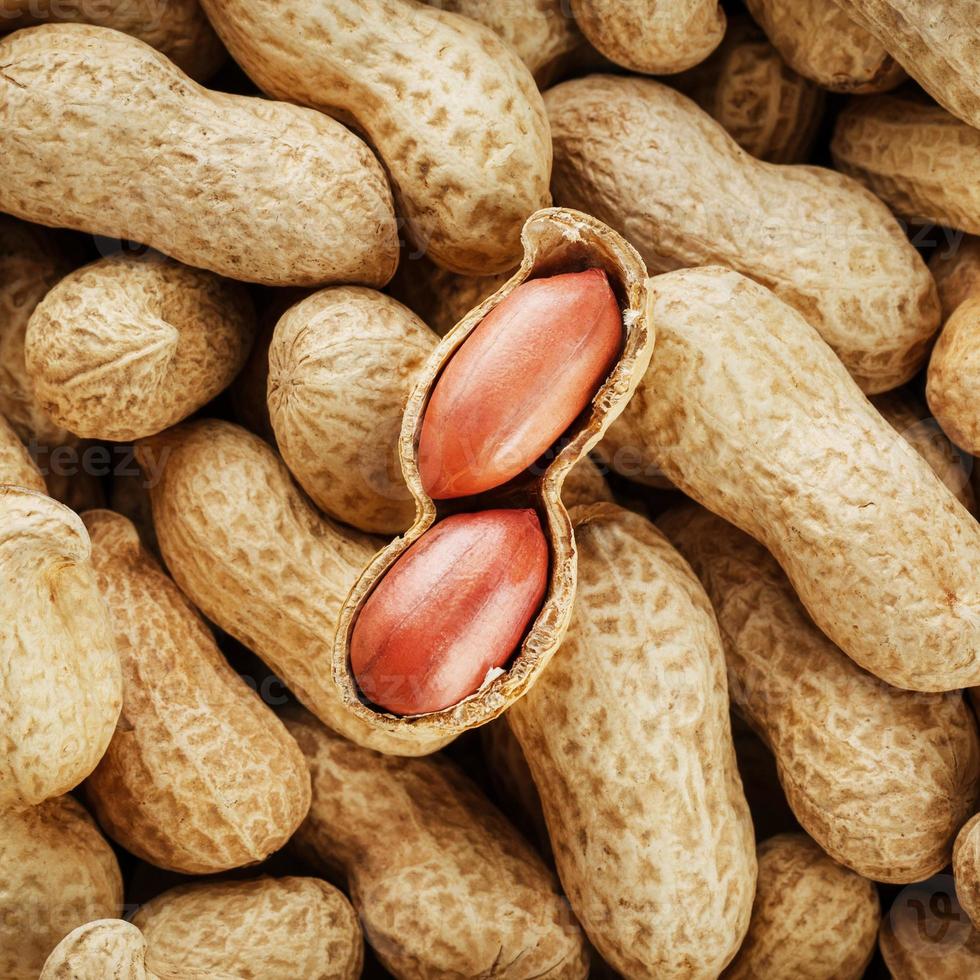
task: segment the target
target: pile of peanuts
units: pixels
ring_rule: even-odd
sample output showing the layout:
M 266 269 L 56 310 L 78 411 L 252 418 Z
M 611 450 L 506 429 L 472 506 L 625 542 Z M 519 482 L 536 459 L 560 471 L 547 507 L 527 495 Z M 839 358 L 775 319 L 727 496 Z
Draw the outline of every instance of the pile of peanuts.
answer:
M 0 980 L 309 980 L 389 976 L 406 980 L 819 980 L 980 978 L 980 262 L 980 4 L 975 0 L 106 0 L 0 0 Z

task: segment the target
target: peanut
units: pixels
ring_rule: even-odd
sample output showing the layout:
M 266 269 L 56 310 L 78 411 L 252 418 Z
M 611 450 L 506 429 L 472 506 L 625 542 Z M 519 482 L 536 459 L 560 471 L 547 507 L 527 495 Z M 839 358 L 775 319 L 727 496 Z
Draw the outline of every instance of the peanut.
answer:
M 520 258 L 520 227 L 530 213 L 550 203 L 551 146 L 546 115 L 534 80 L 513 49 L 483 24 L 409 0 L 204 0 L 203 6 L 229 51 L 266 94 L 351 119 L 366 133 L 387 167 L 411 241 L 441 266 L 461 273 L 488 274 L 511 268 Z M 405 105 L 418 107 L 406 114 Z
M 723 974 L 724 980 L 753 980 L 762 976 L 769 980 L 860 980 L 875 950 L 880 914 L 878 895 L 872 883 L 835 863 L 812 841 L 803 834 L 785 834 L 768 839 L 758 847 L 758 884 L 748 933 L 734 961 Z
M 975 926 L 980 922 L 980 834 L 977 829 L 980 825 L 980 814 L 976 814 L 961 827 L 954 844 L 952 861 L 955 880 L 956 893 L 960 904 Z
M 623 339 L 622 316 L 605 272 L 594 269 L 524 282 L 489 313 L 453 355 L 438 378 L 425 409 L 418 450 L 419 468 L 425 490 L 434 500 L 470 496 L 504 485 L 536 461 L 586 408 L 619 356 Z
M 400 759 L 371 752 L 332 734 L 304 712 L 287 717 L 287 725 L 305 753 L 313 774 L 313 805 L 295 840 L 302 855 L 314 864 L 344 874 L 367 940 L 386 969 L 400 977 L 493 977 L 505 980 L 584 978 L 588 973 L 584 939 L 561 896 L 555 878 L 530 847 L 459 770 L 443 758 Z
M 373 290 L 357 287 L 338 287 L 318 292 L 289 309 L 278 322 L 269 350 L 268 399 L 270 419 L 283 460 L 316 504 L 330 516 L 365 531 L 392 534 L 405 530 L 412 522 L 416 505 L 403 480 L 398 460 L 397 445 L 404 405 L 420 370 L 439 339 L 416 316 L 398 302 Z
M 140 546 L 136 529 L 126 518 L 108 511 L 89 511 L 83 517 L 92 540 L 93 563 L 101 592 L 109 606 L 124 672 L 124 701 L 119 727 L 101 761 L 86 783 L 87 797 L 102 827 L 129 851 L 158 866 L 186 873 L 205 874 L 259 862 L 284 845 L 305 815 L 309 805 L 309 777 L 301 754 L 278 720 L 224 660 L 209 631 L 174 584 Z
M 38 404 L 55 423 L 81 437 L 126 441 L 152 435 L 184 419 L 216 396 L 229 384 L 246 359 L 255 328 L 252 304 L 243 286 L 154 255 L 140 257 L 121 255 L 99 260 L 66 276 L 48 293 L 31 315 L 26 335 L 25 358 Z
M 362 607 L 351 635 L 351 667 L 363 694 L 386 711 L 409 715 L 439 711 L 456 704 L 477 691 L 489 673 L 501 670 L 512 656 L 542 602 L 548 579 L 548 546 L 533 508 L 518 510 L 493 510 L 447 517 L 416 540 L 387 573 Z
M 604 501 L 613 502 L 613 494 L 605 478 L 603 470 L 588 456 L 584 456 L 575 465 L 569 473 L 562 489 L 562 501 L 566 509 L 576 506 Z
M 92 771 L 107 747 L 121 708 L 121 673 L 106 607 L 99 593 L 91 563 L 89 535 L 76 515 L 47 496 L 21 487 L 0 486 L 0 652 L 0 713 L 4 718 L 4 738 L 0 761 L 0 808 L 31 806 L 72 789 Z
M 746 0 L 749 10 L 789 65 L 796 71 L 825 88 L 840 92 L 868 93 L 886 91 L 898 85 L 906 77 L 903 69 L 890 55 L 883 44 L 838 5 L 836 0 L 807 0 L 803 4 L 790 0 Z
M 142 242 L 180 261 L 238 279 L 277 285 L 316 285 L 340 280 L 382 285 L 392 275 L 397 259 L 396 228 L 390 192 L 382 169 L 367 147 L 340 124 L 307 109 L 205 90 L 146 44 L 109 29 L 60 23 L 18 32 L 0 42 L 0 152 L 5 164 L 0 179 L 0 209 L 37 222 Z M 139 193 L 133 193 L 134 175 L 139 176 Z M 202 207 L 212 218 L 203 225 Z
M 115 855 L 84 808 L 71 796 L 62 796 L 20 812 L 7 810 L 0 815 L 0 865 L 3 869 L 3 885 L 0 889 L 0 975 L 6 980 L 36 980 L 48 955 L 67 933 L 86 922 L 119 914 L 123 900 L 123 882 Z
M 811 622 L 781 568 L 760 544 L 721 519 L 692 504 L 667 512 L 658 522 L 701 579 L 717 613 L 725 649 L 732 702 L 775 753 L 780 781 L 799 823 L 831 857 L 869 879 L 900 883 L 918 881 L 938 871 L 948 862 L 956 831 L 975 807 L 980 783 L 980 747 L 974 720 L 960 693 L 921 694 L 893 689 L 861 669 L 837 649 Z
M 147 969 L 145 963 L 146 943 L 138 928 L 123 919 L 97 919 L 77 927 L 61 940 L 48 957 L 40 974 L 40 980 L 169 980 Z M 209 980 L 239 980 L 210 972 Z
M 0 31 L 15 30 L 48 22 L 85 23 L 113 29 L 134 36 L 160 51 L 189 76 L 199 81 L 209 79 L 226 59 L 227 55 L 196 0 L 114 0 L 108 3 L 94 3 L 89 0 L 0 0 Z
M 936 105 L 914 96 L 891 95 L 853 101 L 837 119 L 831 149 L 836 167 L 860 181 L 886 203 L 898 215 L 915 223 L 938 223 L 978 234 L 980 227 L 980 133 Z
M 724 12 L 717 0 L 635 0 L 625 3 L 620 0 L 571 0 L 571 9 L 579 26 L 589 41 L 604 55 L 614 62 L 632 71 L 653 74 L 671 74 L 685 70 L 703 61 L 720 43 L 725 32 L 726 20 Z
M 710 117 L 684 96 L 650 80 L 594 76 L 562 84 L 549 91 L 546 99 L 555 143 L 554 194 L 560 203 L 589 211 L 625 234 L 638 249 L 652 271 L 710 263 L 726 264 L 770 287 L 818 330 L 866 392 L 873 393 L 896 387 L 917 373 L 926 356 L 928 345 L 940 322 L 935 287 L 925 266 L 886 207 L 854 181 L 833 171 L 809 167 L 780 167 L 750 158 Z
M 873 34 L 903 68 L 935 99 L 949 111 L 972 126 L 980 128 L 980 54 L 977 47 L 977 18 L 975 0 L 944 0 L 939 6 L 931 0 L 833 0 L 840 8 L 866 30 Z
M 0 414 L 0 484 L 13 484 L 42 493 L 46 492 L 45 482 L 30 455 L 7 420 Z
M 756 873 L 752 825 L 737 772 L 729 725 L 723 651 L 710 603 L 690 569 L 647 520 L 615 506 L 602 504 L 572 512 L 580 555 L 577 600 L 570 628 L 560 653 L 534 687 L 506 716 L 522 747 L 540 794 L 563 888 L 590 939 L 613 969 L 630 978 L 715 977 L 735 954 L 748 926 Z
M 651 317 L 658 330 L 656 370 L 648 373 L 625 413 L 627 433 L 644 433 L 643 451 L 684 492 L 757 539 L 780 563 L 814 622 L 847 656 L 892 685 L 920 691 L 951 690 L 980 683 L 980 587 L 974 570 L 980 551 L 980 527 L 925 463 L 864 398 L 830 350 L 796 312 L 763 287 L 730 270 L 708 267 L 667 274 L 651 280 Z M 605 436 L 615 458 L 619 434 L 615 425 Z

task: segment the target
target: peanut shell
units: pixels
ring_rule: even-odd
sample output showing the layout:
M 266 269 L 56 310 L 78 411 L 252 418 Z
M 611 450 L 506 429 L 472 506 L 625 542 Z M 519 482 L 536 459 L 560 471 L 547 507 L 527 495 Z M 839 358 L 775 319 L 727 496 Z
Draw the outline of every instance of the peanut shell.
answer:
M 710 117 L 684 96 L 652 80 L 592 75 L 551 88 L 546 98 L 555 145 L 554 195 L 560 204 L 585 210 L 620 231 L 638 250 L 652 272 L 705 264 L 725 264 L 773 289 L 820 332 L 865 391 L 873 393 L 896 387 L 916 374 L 927 356 L 928 345 L 939 324 L 939 309 L 932 277 L 892 215 L 880 201 L 850 178 L 823 168 L 777 166 L 750 158 Z
M 392 276 L 397 260 L 396 230 L 391 195 L 382 168 L 364 143 L 332 119 L 299 107 L 203 89 L 147 44 L 106 28 L 58 23 L 20 31 L 0 41 L 0 152 L 5 164 L 0 179 L 0 209 L 38 223 L 142 242 L 180 261 L 232 278 L 274 285 L 316 285 L 342 281 L 381 285 Z
M 121 919 L 98 919 L 77 927 L 61 940 L 48 957 L 40 974 L 40 980 L 170 980 L 148 970 L 145 965 L 146 943 L 140 931 L 130 923 Z M 235 980 L 235 978 L 221 977 L 212 973 L 208 976 L 214 980 Z
M 29 453 L 11 426 L 4 417 L 0 414 L 0 484 L 13 484 L 42 493 L 46 493 L 45 482 Z
M 975 814 L 962 826 L 955 841 L 952 860 L 957 897 L 962 907 L 975 926 L 980 922 L 980 830 L 980 814 Z
M 938 250 L 930 260 L 929 267 L 935 279 L 942 307 L 942 313 L 944 320 L 949 318 L 958 306 L 972 295 L 980 291 L 980 237 L 963 235 L 951 247 Z
M 203 6 L 228 49 L 257 85 L 268 95 L 338 115 L 364 132 L 386 165 L 410 240 L 441 266 L 462 273 L 490 274 L 511 268 L 520 258 L 520 229 L 527 216 L 550 203 L 551 145 L 546 114 L 534 80 L 515 52 L 490 29 L 470 19 L 410 0 L 204 0 Z

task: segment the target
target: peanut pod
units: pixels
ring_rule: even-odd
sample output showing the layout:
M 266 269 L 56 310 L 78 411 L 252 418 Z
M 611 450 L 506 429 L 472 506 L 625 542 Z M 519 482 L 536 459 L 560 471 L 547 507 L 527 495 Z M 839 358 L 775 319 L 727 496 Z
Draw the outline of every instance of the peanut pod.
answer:
M 146 953 L 146 942 L 139 929 L 123 919 L 106 918 L 87 922 L 74 929 L 57 944 L 44 963 L 39 980 L 174 980 L 148 970 L 145 963 Z M 239 979 L 210 973 L 209 980 L 235 980 Z M 198 975 L 185 973 L 184 977 L 188 980 Z
M 266 94 L 351 119 L 368 137 L 387 167 L 409 238 L 439 264 L 454 271 L 487 274 L 510 269 L 520 257 L 520 228 L 528 214 L 550 203 L 551 146 L 546 115 L 535 82 L 515 51 L 490 29 L 470 19 L 410 0 L 204 0 L 203 6 L 227 48 Z M 405 105 L 418 107 L 406 115 Z
M 980 814 L 975 814 L 961 828 L 954 844 L 952 861 L 957 898 L 960 904 L 975 926 L 980 922 Z
M 665 271 L 691 265 L 724 264 L 768 286 L 814 326 L 866 392 L 889 390 L 912 378 L 924 362 L 930 340 L 940 323 L 935 287 L 927 268 L 886 206 L 853 180 L 828 169 L 771 165 L 751 158 L 705 113 L 679 93 L 651 80 L 593 75 L 554 87 L 546 97 L 555 145 L 554 195 L 560 204 L 585 210 L 624 234 L 634 244 L 651 270 Z
M 666 513 L 658 522 L 703 582 L 717 614 L 725 649 L 732 703 L 774 752 L 783 789 L 800 824 L 831 857 L 866 877 L 893 883 L 917 882 L 940 870 L 949 860 L 956 831 L 975 807 L 980 784 L 980 749 L 975 722 L 960 693 L 926 694 L 896 690 L 859 668 L 813 625 L 776 560 L 756 540 L 692 503 Z
M 0 179 L 0 209 L 40 223 L 142 242 L 180 261 L 237 279 L 276 285 L 313 285 L 342 281 L 381 285 L 392 275 L 397 259 L 396 229 L 390 191 L 381 166 L 365 144 L 334 120 L 298 107 L 203 89 L 151 47 L 116 31 L 73 23 L 30 28 L 0 41 L 0 152 L 5 164 Z
M 634 251 L 623 239 L 592 218 L 566 209 L 549 209 L 530 217 L 524 230 L 525 259 L 518 273 L 492 296 L 475 308 L 442 340 L 420 374 L 405 411 L 399 450 L 405 480 L 418 505 L 416 524 L 376 556 L 354 586 L 341 611 L 334 651 L 333 677 L 346 708 L 360 725 L 400 738 L 408 744 L 446 740 L 496 717 L 531 687 L 557 648 L 569 620 L 575 587 L 575 544 L 560 493 L 567 473 L 599 439 L 629 399 L 650 358 L 654 337 L 647 319 L 644 266 Z M 350 662 L 351 637 L 362 608 L 391 567 L 447 512 L 424 491 L 419 466 L 419 443 L 430 395 L 448 363 L 489 314 L 526 281 L 592 269 L 604 270 L 613 289 L 623 321 L 623 352 L 585 410 L 563 436 L 554 454 L 499 490 L 453 504 L 470 512 L 500 507 L 534 507 L 550 549 L 550 571 L 544 601 L 508 668 L 458 703 L 438 711 L 400 717 L 363 702 Z M 508 402 L 505 384 L 493 409 L 509 419 L 538 407 L 536 401 L 547 399 L 547 392 L 528 389 L 528 402 Z M 433 609 L 432 637 L 450 635 L 466 625 L 446 620 L 443 610 Z
M 294 839 L 302 855 L 314 865 L 346 876 L 351 900 L 363 924 L 366 939 L 385 968 L 397 977 L 498 977 L 502 980 L 584 978 L 589 974 L 584 939 L 559 890 L 556 879 L 526 842 L 458 769 L 443 758 L 406 759 L 372 753 L 333 734 L 306 713 L 295 713 L 285 720 L 306 756 L 313 776 L 313 803 L 309 815 Z
M 0 414 L 0 484 L 12 484 L 42 493 L 46 492 L 45 482 L 27 449 L 20 440 L 14 430 L 4 417 Z
M 894 686 L 923 691 L 952 690 L 980 683 L 980 587 L 974 569 L 980 549 L 980 527 L 926 464 L 865 399 L 832 352 L 798 314 L 765 288 L 732 271 L 710 267 L 669 273 L 651 281 L 651 316 L 658 332 L 656 370 L 650 371 L 624 414 L 626 439 L 642 432 L 640 450 L 685 493 L 756 538 L 779 562 L 816 625 L 851 659 Z M 615 451 L 621 434 L 614 425 L 605 438 Z
M 757 869 L 752 824 L 738 774 L 731 735 L 722 644 L 708 598 L 684 561 L 646 519 L 608 503 L 573 511 L 579 555 L 579 586 L 572 622 L 560 652 L 533 689 L 506 714 L 507 721 L 519 741 L 539 792 L 563 888 L 592 943 L 615 971 L 632 978 L 716 977 L 737 951 L 748 926 Z

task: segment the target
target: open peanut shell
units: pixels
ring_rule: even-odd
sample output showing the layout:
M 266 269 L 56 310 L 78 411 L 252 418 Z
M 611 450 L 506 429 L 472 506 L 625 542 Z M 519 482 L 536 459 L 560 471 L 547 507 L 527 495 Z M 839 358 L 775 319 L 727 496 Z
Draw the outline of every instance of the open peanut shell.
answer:
M 575 595 L 577 558 L 573 531 L 560 494 L 568 472 L 597 442 L 627 404 L 648 366 L 654 346 L 654 331 L 647 308 L 646 267 L 636 251 L 619 235 L 594 218 L 567 208 L 541 209 L 528 219 L 522 233 L 524 260 L 517 274 L 471 311 L 442 340 L 423 369 L 405 409 L 399 447 L 402 471 L 418 507 L 414 525 L 375 556 L 353 587 L 340 613 L 333 654 L 333 677 L 346 708 L 376 730 L 399 736 L 398 742 L 444 744 L 446 739 L 493 720 L 530 689 L 557 649 L 567 628 Z M 464 498 L 435 501 L 424 491 L 417 460 L 422 422 L 432 390 L 444 367 L 488 313 L 525 281 L 599 267 L 606 272 L 622 314 L 624 340 L 619 358 L 589 404 L 552 449 L 519 477 L 488 492 Z M 444 517 L 454 513 L 483 510 L 495 507 L 533 507 L 539 516 L 550 551 L 549 575 L 543 603 L 503 671 L 491 672 L 478 691 L 450 707 L 432 713 L 398 716 L 368 702 L 360 690 L 351 666 L 350 650 L 353 628 L 365 602 L 394 563 L 419 537 Z

